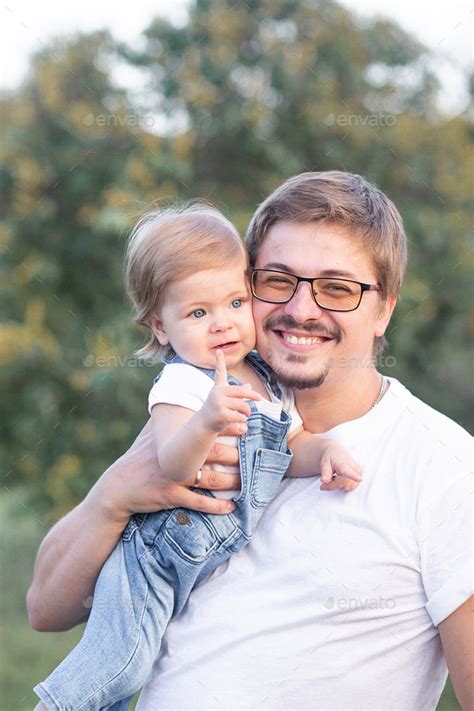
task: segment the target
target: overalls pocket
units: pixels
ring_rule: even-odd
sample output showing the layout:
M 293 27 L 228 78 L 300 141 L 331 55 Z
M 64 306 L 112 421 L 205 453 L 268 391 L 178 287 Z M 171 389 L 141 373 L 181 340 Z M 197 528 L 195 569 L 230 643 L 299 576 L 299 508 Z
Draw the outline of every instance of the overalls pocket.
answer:
M 161 530 L 161 534 L 165 542 L 182 558 L 188 562 L 200 564 L 224 546 L 228 545 L 241 533 L 230 515 L 218 515 L 202 514 L 196 511 L 182 508 L 174 510 Z
M 254 465 L 253 469 L 251 491 L 251 502 L 254 507 L 260 507 L 267 506 L 275 496 L 282 479 L 291 461 L 292 457 L 291 451 L 284 452 L 280 452 L 268 449 L 259 448 L 256 452 Z

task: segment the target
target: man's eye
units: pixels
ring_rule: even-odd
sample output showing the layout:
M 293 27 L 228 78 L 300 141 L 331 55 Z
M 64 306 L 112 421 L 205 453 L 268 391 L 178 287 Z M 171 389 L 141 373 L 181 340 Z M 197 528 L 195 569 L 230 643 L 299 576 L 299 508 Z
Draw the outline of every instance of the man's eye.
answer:
M 239 308 L 242 306 L 243 300 L 244 299 L 236 299 L 231 302 L 232 308 Z
M 348 286 L 344 284 L 334 283 L 324 284 L 324 291 L 335 293 L 339 293 L 348 294 L 352 293 L 352 290 Z
M 202 318 L 204 315 L 205 317 L 205 311 L 202 309 L 195 309 L 191 314 L 192 317 L 197 318 Z
M 292 281 L 289 279 L 284 277 L 278 276 L 273 276 L 271 277 L 267 277 L 265 280 L 265 284 L 271 286 L 278 286 L 276 287 L 285 286 L 292 286 Z

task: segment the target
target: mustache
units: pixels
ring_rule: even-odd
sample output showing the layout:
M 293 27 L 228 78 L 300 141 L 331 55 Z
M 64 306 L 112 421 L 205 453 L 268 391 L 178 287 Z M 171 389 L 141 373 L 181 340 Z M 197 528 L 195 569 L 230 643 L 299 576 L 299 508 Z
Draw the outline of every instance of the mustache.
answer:
M 318 321 L 307 321 L 304 323 L 299 323 L 292 317 L 288 315 L 282 315 L 278 316 L 269 316 L 263 323 L 263 331 L 275 330 L 294 329 L 314 335 L 334 339 L 338 344 L 342 338 L 342 330 L 336 326 L 331 329 Z

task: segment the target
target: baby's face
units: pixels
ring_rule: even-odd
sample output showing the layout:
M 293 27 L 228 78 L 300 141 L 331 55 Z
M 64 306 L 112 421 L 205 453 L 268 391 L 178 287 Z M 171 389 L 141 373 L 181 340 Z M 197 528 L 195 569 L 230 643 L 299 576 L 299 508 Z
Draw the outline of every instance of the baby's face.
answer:
M 195 366 L 215 369 L 216 359 L 216 350 L 221 349 L 224 354 L 227 368 L 230 369 L 239 364 L 255 345 L 256 334 L 251 305 L 251 298 L 243 260 L 239 260 L 222 268 L 214 268 L 201 271 L 173 283 L 167 288 L 165 300 L 159 318 L 153 319 L 152 328 L 162 345 L 170 344 L 177 354 Z

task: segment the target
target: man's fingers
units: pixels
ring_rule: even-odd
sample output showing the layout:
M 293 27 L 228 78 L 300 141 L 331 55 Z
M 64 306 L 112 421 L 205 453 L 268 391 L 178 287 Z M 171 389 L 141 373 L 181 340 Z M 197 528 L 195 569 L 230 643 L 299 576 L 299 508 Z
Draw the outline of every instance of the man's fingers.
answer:
M 237 447 L 230 446 L 225 444 L 215 443 L 212 447 L 206 460 L 207 464 L 213 463 L 214 464 L 219 464 L 229 466 L 238 466 L 239 462 L 239 453 Z M 220 434 L 229 434 L 229 426 Z
M 226 499 L 220 499 L 211 497 L 191 491 L 191 490 L 183 488 L 182 494 L 180 496 L 181 501 L 178 506 L 180 507 L 187 508 L 205 513 L 218 514 L 227 514 L 235 509 L 235 503 Z
M 212 470 L 203 469 L 200 485 L 200 488 L 206 488 L 212 490 L 232 490 L 241 488 L 241 479 L 239 473 L 229 473 Z
M 223 353 L 221 349 L 216 350 L 215 384 L 218 385 L 227 384 L 227 370 L 225 362 L 225 358 Z
M 241 485 L 241 482 L 239 473 L 230 473 L 207 469 L 202 469 L 198 488 L 202 489 L 219 490 L 229 490 L 240 489 Z M 184 482 L 184 486 L 193 486 L 195 478 L 194 477 Z

